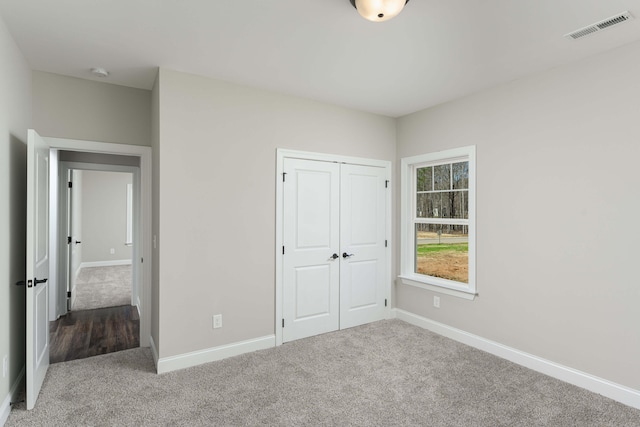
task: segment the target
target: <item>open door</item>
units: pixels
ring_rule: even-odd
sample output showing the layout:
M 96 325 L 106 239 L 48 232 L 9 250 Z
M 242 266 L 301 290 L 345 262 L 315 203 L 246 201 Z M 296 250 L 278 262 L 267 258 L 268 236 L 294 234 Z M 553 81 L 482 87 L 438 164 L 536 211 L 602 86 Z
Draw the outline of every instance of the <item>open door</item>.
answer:
M 27 215 L 26 270 L 27 286 L 26 293 L 26 397 L 27 409 L 33 409 L 49 365 L 48 297 L 49 248 L 49 148 L 45 141 L 31 128 L 28 132 L 27 147 Z

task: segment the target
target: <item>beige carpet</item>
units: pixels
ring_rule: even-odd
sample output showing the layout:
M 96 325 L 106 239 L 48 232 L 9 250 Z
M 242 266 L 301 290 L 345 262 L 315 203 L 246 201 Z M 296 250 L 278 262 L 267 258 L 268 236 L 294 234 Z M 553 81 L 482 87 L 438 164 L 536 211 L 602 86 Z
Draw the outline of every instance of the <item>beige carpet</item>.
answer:
M 76 283 L 76 295 L 72 310 L 84 310 L 117 306 L 124 305 L 131 305 L 132 269 L 132 265 L 123 265 L 121 266 L 91 267 L 82 268 L 79 273 Z
M 640 411 L 535 372 L 398 320 L 385 321 L 289 343 L 282 346 L 162 375 L 156 375 L 149 349 L 135 349 L 51 366 L 35 409 L 27 413 L 22 403 L 12 411 L 6 426 L 317 426 L 614 426 L 640 426 Z

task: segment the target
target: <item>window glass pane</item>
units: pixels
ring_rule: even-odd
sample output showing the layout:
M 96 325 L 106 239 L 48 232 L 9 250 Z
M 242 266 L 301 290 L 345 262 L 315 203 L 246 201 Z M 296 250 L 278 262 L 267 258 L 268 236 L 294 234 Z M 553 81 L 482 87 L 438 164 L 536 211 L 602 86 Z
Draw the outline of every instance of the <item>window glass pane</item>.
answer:
M 430 191 L 433 189 L 432 176 L 432 167 L 426 167 L 424 168 L 417 168 L 417 191 Z
M 464 283 L 468 283 L 468 225 L 416 224 L 416 252 L 415 273 L 437 277 Z
M 417 194 L 416 199 L 416 209 L 417 207 L 416 217 L 421 218 L 439 218 L 443 214 L 442 207 L 442 193 L 425 193 Z
M 428 198 L 429 194 L 416 194 L 416 217 L 421 218 L 427 218 L 432 217 L 430 213 L 430 207 Z
M 451 168 L 451 164 L 446 164 L 433 167 L 434 171 L 434 190 L 447 190 L 451 189 L 450 174 Z
M 450 191 L 448 192 L 422 193 L 416 195 L 416 218 L 443 218 L 468 219 L 468 191 Z
M 462 219 L 468 219 L 468 212 L 469 208 L 468 197 L 468 191 L 458 191 L 452 193 L 454 199 L 450 200 L 451 218 Z
M 452 166 L 453 185 L 453 189 L 468 189 L 469 171 L 469 165 L 468 161 L 466 162 L 454 163 Z

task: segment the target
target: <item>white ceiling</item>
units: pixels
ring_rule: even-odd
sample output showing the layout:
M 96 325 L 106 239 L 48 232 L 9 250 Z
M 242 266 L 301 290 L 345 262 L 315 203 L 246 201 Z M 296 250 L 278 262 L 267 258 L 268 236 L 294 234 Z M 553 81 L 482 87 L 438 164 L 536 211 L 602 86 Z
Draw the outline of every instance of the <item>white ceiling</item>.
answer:
M 91 67 L 106 67 L 112 74 L 102 81 L 150 90 L 158 66 L 285 93 L 366 111 L 397 117 L 496 85 L 623 45 L 640 39 L 640 0 L 411 0 L 399 16 L 382 24 L 363 20 L 346 0 L 0 0 L 0 14 L 33 69 L 94 80 L 89 71 Z M 609 17 L 628 9 L 637 19 L 575 41 L 562 37 L 566 33 Z

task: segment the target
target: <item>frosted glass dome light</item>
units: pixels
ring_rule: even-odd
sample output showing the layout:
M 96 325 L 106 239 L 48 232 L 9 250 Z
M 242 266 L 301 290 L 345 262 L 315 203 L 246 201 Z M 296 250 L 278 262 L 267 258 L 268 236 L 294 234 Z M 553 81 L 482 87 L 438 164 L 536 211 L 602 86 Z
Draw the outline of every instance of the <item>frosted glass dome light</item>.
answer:
M 399 14 L 409 0 L 350 0 L 351 4 L 355 7 L 360 15 L 369 21 L 378 22 L 389 20 Z

